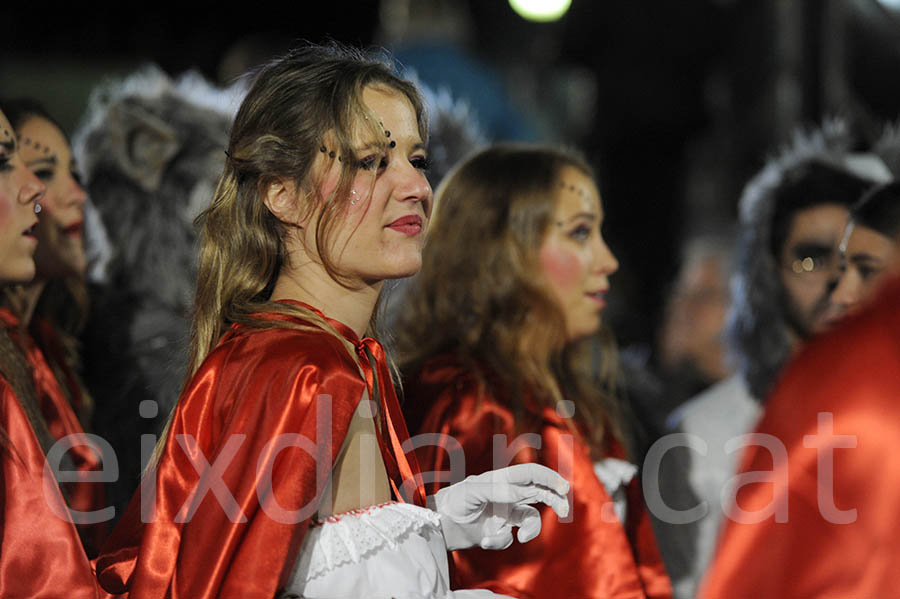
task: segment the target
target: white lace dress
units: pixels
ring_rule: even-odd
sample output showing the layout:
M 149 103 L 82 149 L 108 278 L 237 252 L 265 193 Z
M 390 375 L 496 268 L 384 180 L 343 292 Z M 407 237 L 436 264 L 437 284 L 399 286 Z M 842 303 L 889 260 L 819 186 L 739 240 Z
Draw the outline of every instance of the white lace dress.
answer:
M 411 504 L 391 502 L 328 517 L 314 522 L 304 540 L 289 581 L 279 598 L 330 599 L 482 599 L 501 597 L 488 591 L 451 591 L 449 586 L 448 555 L 441 531 L 440 518 L 437 512 Z

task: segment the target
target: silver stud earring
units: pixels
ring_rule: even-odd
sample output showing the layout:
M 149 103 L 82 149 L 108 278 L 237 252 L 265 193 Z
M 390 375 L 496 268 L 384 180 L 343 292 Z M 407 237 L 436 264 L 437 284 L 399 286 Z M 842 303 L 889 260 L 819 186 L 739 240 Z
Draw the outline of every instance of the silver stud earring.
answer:
M 357 193 L 355 190 L 351 190 L 351 195 L 355 197 L 351 197 L 351 205 L 356 205 L 358 200 Z
M 34 208 L 34 213 L 36 214 L 38 214 L 42 211 L 42 207 L 39 203 L 35 203 Z

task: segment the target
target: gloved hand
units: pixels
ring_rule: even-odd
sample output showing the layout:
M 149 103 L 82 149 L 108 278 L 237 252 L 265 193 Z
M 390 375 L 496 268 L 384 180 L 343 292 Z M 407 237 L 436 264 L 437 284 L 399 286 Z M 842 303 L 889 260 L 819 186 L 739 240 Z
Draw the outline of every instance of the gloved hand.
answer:
M 523 543 L 536 537 L 541 529 L 540 512 L 530 504 L 541 503 L 548 505 L 563 519 L 569 512 L 568 498 L 569 483 L 553 470 L 539 464 L 527 463 L 500 469 L 469 477 L 460 482 L 442 489 L 428 499 L 431 507 L 440 514 L 443 534 L 448 550 L 463 549 L 477 545 L 485 549 L 504 549 L 513 543 L 512 527 L 520 527 L 516 538 Z

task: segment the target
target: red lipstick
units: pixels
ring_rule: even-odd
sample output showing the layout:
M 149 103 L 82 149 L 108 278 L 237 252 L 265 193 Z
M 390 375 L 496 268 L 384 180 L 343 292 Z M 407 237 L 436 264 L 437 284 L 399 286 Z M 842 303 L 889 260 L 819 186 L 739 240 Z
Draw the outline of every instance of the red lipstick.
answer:
M 595 302 L 602 310 L 606 305 L 605 297 L 606 291 L 604 290 L 599 291 L 589 292 L 585 294 L 587 296 Z
M 35 221 L 31 226 L 22 233 L 23 236 L 28 237 L 35 240 L 37 239 L 36 233 L 37 221 Z
M 416 215 L 409 215 L 397 219 L 388 225 L 387 227 L 408 236 L 415 236 L 422 232 L 423 217 Z
M 83 221 L 78 221 L 63 229 L 63 231 L 66 235 L 73 236 L 80 236 L 82 232 L 83 226 Z

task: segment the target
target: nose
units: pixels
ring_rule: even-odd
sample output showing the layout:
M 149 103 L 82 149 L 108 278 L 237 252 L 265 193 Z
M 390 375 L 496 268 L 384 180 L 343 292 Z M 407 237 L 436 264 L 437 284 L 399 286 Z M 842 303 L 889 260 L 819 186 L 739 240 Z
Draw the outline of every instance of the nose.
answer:
M 602 236 L 598 236 L 599 240 L 598 246 L 595 250 L 595 269 L 600 273 L 604 275 L 610 275 L 616 272 L 619 267 L 619 262 L 611 250 Z
M 44 183 L 39 180 L 23 163 L 20 167 L 22 179 L 22 184 L 19 190 L 18 199 L 19 203 L 25 205 L 32 204 L 40 200 L 44 195 L 46 191 L 46 187 Z
M 426 217 L 430 216 L 431 211 L 433 194 L 432 189 L 424 173 L 410 164 L 409 164 L 398 174 L 397 191 L 400 200 L 406 202 L 421 203 L 425 212 Z
M 832 303 L 846 311 L 853 309 L 860 302 L 861 294 L 861 283 L 860 278 L 855 268 L 849 266 L 841 275 L 837 282 L 836 286 L 832 292 Z
M 76 206 L 82 210 L 87 200 L 87 195 L 84 189 L 75 178 L 70 173 L 69 178 L 69 188 L 66 196 L 67 204 Z

